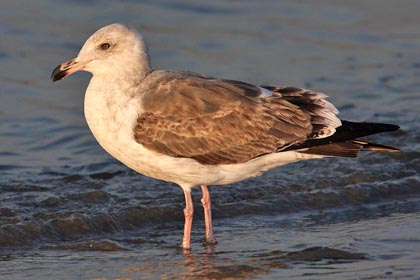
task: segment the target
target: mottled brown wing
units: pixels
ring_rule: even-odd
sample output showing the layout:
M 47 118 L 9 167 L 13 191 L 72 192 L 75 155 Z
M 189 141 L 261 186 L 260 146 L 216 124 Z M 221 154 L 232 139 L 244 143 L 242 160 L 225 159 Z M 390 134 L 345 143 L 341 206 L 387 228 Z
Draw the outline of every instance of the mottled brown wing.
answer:
M 284 98 L 279 93 L 269 97 L 263 97 L 261 88 L 243 82 L 217 79 L 189 72 L 160 71 L 150 73 L 144 82 L 146 89 L 143 93 L 142 102 L 144 113 L 139 116 L 134 131 L 136 141 L 152 151 L 175 157 L 181 157 L 192 158 L 203 164 L 226 164 L 241 163 L 264 154 L 275 152 L 291 145 L 305 141 L 310 135 L 314 134 L 311 122 L 311 113 L 306 111 Z

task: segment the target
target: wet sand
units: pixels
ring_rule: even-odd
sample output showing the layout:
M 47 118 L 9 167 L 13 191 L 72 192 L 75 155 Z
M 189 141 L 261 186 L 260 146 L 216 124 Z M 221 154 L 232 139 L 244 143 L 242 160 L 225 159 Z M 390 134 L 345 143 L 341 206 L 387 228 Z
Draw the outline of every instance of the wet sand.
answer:
M 0 10 L 0 61 L 3 70 L 0 75 L 0 279 L 320 279 L 418 279 L 420 252 L 420 136 L 419 116 L 420 96 L 420 34 L 419 3 L 415 1 L 281 1 L 247 2 L 218 1 L 200 5 L 193 1 L 156 1 L 152 3 L 85 1 L 4 1 Z M 204 234 L 199 191 L 193 192 L 196 210 L 192 237 L 193 249 L 190 253 L 179 250 L 183 226 L 183 195 L 178 186 L 137 175 L 107 155 L 94 140 L 83 118 L 83 95 L 89 79 L 89 74 L 78 74 L 58 84 L 50 85 L 49 75 L 56 65 L 75 56 L 84 40 L 97 28 L 113 22 L 127 23 L 139 29 L 149 43 L 153 68 L 190 70 L 216 76 L 262 84 L 301 86 L 327 93 L 340 110 L 342 119 L 395 123 L 401 126 L 401 131 L 369 138 L 402 149 L 402 154 L 364 154 L 358 159 L 326 159 L 298 163 L 273 170 L 260 177 L 223 187 L 210 187 L 214 204 L 214 227 L 219 244 L 209 247 L 202 244 Z

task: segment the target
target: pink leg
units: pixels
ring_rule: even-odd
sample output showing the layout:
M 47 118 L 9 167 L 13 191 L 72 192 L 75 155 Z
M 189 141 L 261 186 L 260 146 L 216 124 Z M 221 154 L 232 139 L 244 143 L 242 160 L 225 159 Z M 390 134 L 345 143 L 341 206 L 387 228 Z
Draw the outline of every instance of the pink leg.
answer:
M 202 195 L 201 203 L 202 203 L 204 209 L 205 225 L 205 235 L 206 243 L 212 244 L 216 244 L 218 242 L 217 241 L 214 236 L 212 225 L 211 208 L 211 200 L 210 195 L 208 189 L 206 185 L 201 185 Z
M 185 199 L 186 203 L 186 207 L 184 209 L 185 224 L 184 225 L 184 232 L 182 244 L 182 248 L 188 250 L 192 249 L 191 248 L 190 240 L 191 238 L 191 232 L 193 216 L 194 209 L 192 200 L 191 193 L 190 191 L 186 191 L 184 190 Z

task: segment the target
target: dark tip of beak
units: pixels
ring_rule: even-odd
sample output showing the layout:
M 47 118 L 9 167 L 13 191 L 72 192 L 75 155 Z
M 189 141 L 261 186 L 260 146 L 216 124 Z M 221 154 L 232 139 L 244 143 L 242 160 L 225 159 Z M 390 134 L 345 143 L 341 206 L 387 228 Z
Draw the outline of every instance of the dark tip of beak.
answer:
M 67 69 L 63 69 L 61 64 L 57 66 L 53 71 L 50 78 L 50 81 L 53 82 L 60 80 L 64 78 L 68 75 L 68 73 Z
M 50 78 L 51 82 L 54 82 L 63 79 L 71 74 L 75 72 L 83 69 L 83 62 L 82 64 L 77 62 L 74 57 L 74 59 L 69 60 L 57 66 L 53 71 Z

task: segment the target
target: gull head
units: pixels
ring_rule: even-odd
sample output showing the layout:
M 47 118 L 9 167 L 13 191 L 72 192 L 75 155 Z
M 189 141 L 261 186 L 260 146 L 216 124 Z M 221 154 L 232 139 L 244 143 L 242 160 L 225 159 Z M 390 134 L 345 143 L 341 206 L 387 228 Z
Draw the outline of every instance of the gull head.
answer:
M 86 71 L 92 73 L 94 76 L 101 75 L 111 78 L 116 73 L 126 76 L 133 75 L 138 76 L 145 75 L 151 70 L 147 47 L 141 35 L 132 28 L 128 26 L 116 23 L 103 27 L 90 36 L 85 43 L 76 57 L 57 66 L 53 71 L 51 75 L 51 81 L 54 82 L 62 79 L 78 71 Z

